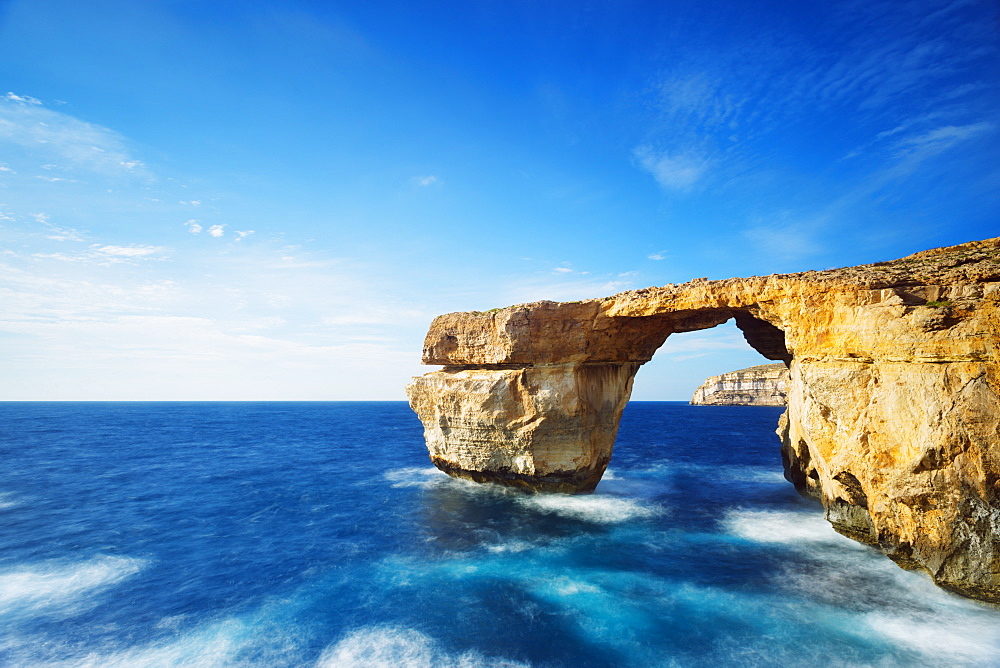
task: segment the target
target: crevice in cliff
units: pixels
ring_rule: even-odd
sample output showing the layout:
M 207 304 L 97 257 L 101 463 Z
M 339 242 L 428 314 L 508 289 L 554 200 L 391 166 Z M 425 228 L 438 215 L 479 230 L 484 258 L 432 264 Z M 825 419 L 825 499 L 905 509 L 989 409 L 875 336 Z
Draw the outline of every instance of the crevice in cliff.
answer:
M 784 362 L 786 366 L 790 365 L 792 356 L 786 347 L 784 331 L 776 326 L 745 311 L 737 311 L 735 315 L 736 325 L 743 333 L 744 337 L 748 344 L 766 358 Z

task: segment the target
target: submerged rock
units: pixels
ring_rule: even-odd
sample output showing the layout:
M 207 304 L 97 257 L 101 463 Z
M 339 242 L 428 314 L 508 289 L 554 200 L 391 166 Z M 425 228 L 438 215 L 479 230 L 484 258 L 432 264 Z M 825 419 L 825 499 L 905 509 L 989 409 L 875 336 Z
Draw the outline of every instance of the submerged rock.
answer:
M 537 302 L 486 312 L 454 313 L 435 318 L 425 341 L 423 363 L 445 367 L 415 379 L 407 386 L 411 405 L 422 421 L 432 462 L 451 475 L 544 491 L 592 491 L 608 463 L 621 412 L 630 395 L 633 376 L 670 334 L 706 329 L 734 318 L 749 344 L 766 357 L 789 365 L 788 407 L 778 425 L 786 476 L 800 492 L 823 502 L 828 520 L 843 534 L 877 546 L 903 567 L 926 569 L 939 585 L 972 597 L 1000 603 L 1000 371 L 997 360 L 1000 337 L 1000 238 L 921 252 L 896 261 L 827 271 L 687 283 L 625 292 L 608 298 L 569 303 Z
M 787 366 L 783 363 L 760 365 L 709 377 L 694 391 L 690 404 L 695 405 L 737 405 L 760 406 L 783 406 L 787 404 L 787 393 L 789 374 Z

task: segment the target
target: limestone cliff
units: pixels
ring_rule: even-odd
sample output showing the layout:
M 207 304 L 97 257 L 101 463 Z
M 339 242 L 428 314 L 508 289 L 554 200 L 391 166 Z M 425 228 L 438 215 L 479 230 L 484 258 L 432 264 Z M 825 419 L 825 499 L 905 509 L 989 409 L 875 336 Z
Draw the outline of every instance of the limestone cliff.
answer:
M 694 405 L 737 405 L 760 406 L 785 406 L 787 402 L 787 389 L 789 377 L 788 369 L 784 363 L 760 365 L 709 377 L 694 392 L 690 403 Z
M 879 547 L 902 566 L 927 570 L 940 585 L 983 600 L 1000 602 L 1000 369 L 997 364 L 1000 335 L 1000 238 L 922 252 L 900 260 L 844 269 L 667 285 L 576 303 L 537 302 L 486 312 L 454 313 L 436 318 L 426 338 L 423 362 L 445 368 L 417 378 L 407 387 L 412 407 L 421 418 L 432 460 L 449 474 L 542 490 L 581 491 L 593 489 L 608 463 L 621 411 L 628 399 L 635 373 L 669 335 L 708 328 L 734 318 L 749 344 L 767 358 L 789 364 L 788 407 L 779 425 L 786 476 L 802 493 L 819 499 L 836 530 Z

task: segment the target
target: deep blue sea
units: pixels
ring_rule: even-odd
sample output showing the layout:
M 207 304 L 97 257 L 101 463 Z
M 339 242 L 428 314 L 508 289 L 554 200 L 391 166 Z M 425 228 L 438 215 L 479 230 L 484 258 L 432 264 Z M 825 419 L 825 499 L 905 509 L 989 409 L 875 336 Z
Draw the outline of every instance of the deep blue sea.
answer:
M 626 409 L 610 471 L 593 496 L 531 495 L 451 479 L 430 467 L 417 418 L 404 403 L 0 403 L 0 664 L 14 666 L 390 666 L 394 667 L 555 666 L 1000 666 L 1000 611 L 942 592 L 921 574 L 902 571 L 874 550 L 838 536 L 823 519 L 819 507 L 799 497 L 782 477 L 775 425 L 780 409 L 753 407 L 694 407 L 674 402 L 632 402 Z

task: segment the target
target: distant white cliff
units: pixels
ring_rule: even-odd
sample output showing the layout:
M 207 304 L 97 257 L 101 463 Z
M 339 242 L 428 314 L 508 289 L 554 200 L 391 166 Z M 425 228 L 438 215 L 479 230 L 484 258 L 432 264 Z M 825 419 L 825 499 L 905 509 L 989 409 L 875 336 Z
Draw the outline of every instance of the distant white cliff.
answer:
M 787 404 L 787 393 L 789 381 L 789 372 L 784 363 L 776 363 L 755 366 L 707 378 L 695 391 L 690 403 L 696 405 L 743 405 L 766 406 L 783 406 Z

